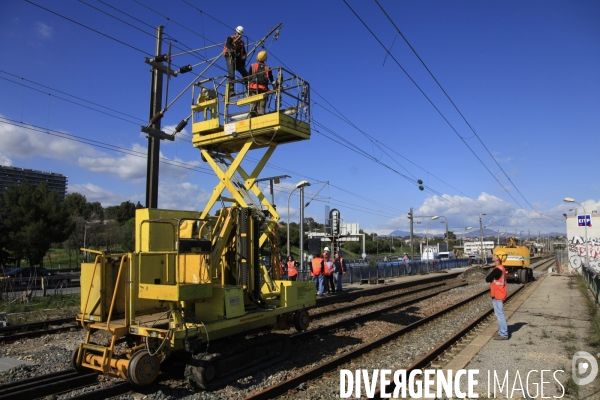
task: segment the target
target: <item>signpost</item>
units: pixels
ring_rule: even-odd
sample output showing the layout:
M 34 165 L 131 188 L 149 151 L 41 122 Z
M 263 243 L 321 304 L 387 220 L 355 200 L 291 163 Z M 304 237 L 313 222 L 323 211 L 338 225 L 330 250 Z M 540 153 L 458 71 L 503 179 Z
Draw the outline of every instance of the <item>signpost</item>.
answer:
M 585 214 L 587 215 L 579 215 L 577 216 L 578 222 L 578 226 L 581 226 L 592 227 L 591 219 L 591 215 L 589 214 Z

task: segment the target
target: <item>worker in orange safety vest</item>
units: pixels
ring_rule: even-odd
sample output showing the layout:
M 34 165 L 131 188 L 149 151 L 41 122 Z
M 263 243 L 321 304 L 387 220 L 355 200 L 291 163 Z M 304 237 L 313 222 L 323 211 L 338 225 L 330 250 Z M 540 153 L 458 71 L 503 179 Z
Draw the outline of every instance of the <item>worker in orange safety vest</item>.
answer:
M 287 266 L 287 270 L 288 280 L 292 281 L 296 281 L 298 273 L 297 267 L 297 263 L 291 255 L 288 257 Z
M 258 52 L 257 59 L 258 62 L 251 64 L 248 77 L 249 81 L 249 92 L 250 96 L 267 92 L 269 81 L 275 90 L 276 83 L 273 77 L 272 70 L 264 63 L 267 59 L 267 54 L 265 50 Z M 266 106 L 268 99 L 268 95 L 265 94 L 260 101 L 252 103 L 250 111 L 251 116 L 264 115 L 266 110 Z
M 313 282 L 315 282 L 317 295 L 321 298 L 323 296 L 324 286 L 324 259 L 326 259 L 323 254 L 318 254 L 313 257 L 312 261 L 311 270 L 313 278 Z M 326 255 L 329 251 L 328 247 L 325 247 L 325 253 Z
M 508 340 L 509 337 L 507 324 L 503 309 L 503 304 L 507 297 L 507 272 L 503 265 L 500 256 L 495 254 L 491 257 L 495 265 L 486 278 L 486 282 L 490 283 L 490 292 L 492 299 L 494 310 L 498 323 L 499 328 L 497 333 L 494 335 L 494 339 L 499 340 Z

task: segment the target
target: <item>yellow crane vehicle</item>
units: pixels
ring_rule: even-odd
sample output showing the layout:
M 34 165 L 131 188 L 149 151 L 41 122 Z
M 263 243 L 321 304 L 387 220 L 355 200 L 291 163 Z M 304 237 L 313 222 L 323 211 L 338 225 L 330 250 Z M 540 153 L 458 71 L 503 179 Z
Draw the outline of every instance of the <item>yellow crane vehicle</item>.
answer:
M 314 283 L 282 280 L 277 261 L 276 229 L 279 215 L 275 207 L 256 185 L 260 172 L 279 145 L 310 139 L 310 90 L 307 81 L 282 68 L 273 68 L 278 78 L 276 87 L 265 93 L 251 95 L 246 91 L 236 93 L 232 85 L 243 86 L 233 80 L 224 85 L 215 78 L 196 83 L 192 90 L 192 142 L 219 179 L 203 211 L 181 211 L 145 208 L 137 210 L 135 218 L 135 251 L 123 254 L 108 254 L 96 251 L 95 261 L 81 265 L 81 307 L 77 319 L 86 331 L 86 337 L 73 354 L 73 366 L 79 370 L 95 370 L 107 375 L 123 378 L 138 386 L 150 385 L 158 376 L 161 365 L 170 359 L 184 360 L 186 378 L 202 389 L 211 389 L 250 374 L 255 370 L 280 361 L 291 351 L 286 334 L 266 333 L 272 329 L 307 329 L 309 322 L 308 309 L 316 304 Z M 252 151 L 263 153 L 252 171 L 246 172 L 241 162 Z M 248 108 L 259 101 L 267 101 L 267 112 L 262 115 L 250 114 Z M 264 254 L 270 254 L 270 263 L 264 261 Z M 210 215 L 215 205 L 223 205 Z
M 508 275 L 508 279 L 516 281 L 520 283 L 526 283 L 533 280 L 533 272 L 531 268 L 529 268 L 531 259 L 530 256 L 530 249 L 525 246 L 517 246 L 517 238 L 511 237 L 507 239 L 507 246 L 496 246 L 493 253 L 500 257 Z

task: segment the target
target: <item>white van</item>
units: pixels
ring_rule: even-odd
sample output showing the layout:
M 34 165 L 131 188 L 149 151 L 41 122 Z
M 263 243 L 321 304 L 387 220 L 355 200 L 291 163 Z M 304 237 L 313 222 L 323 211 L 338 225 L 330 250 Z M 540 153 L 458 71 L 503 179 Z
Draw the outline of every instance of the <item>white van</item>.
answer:
M 436 259 L 441 260 L 455 259 L 455 253 L 452 251 L 448 252 L 439 252 Z

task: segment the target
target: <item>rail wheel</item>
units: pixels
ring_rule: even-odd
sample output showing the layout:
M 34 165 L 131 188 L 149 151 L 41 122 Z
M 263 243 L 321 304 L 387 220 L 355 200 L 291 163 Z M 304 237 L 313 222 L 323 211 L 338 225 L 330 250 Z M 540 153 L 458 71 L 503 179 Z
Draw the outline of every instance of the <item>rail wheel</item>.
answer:
M 85 371 L 85 368 L 81 367 L 77 362 L 77 358 L 79 350 L 79 347 L 78 347 L 72 352 L 71 359 L 71 366 L 74 370 L 78 372 L 82 372 Z
M 160 361 L 158 357 L 150 355 L 147 350 L 139 350 L 134 354 L 129 363 L 127 370 L 127 377 L 129 382 L 137 387 L 149 385 L 155 380 L 159 373 L 160 365 Z
M 310 323 L 310 319 L 309 314 L 307 310 L 303 309 L 298 311 L 294 314 L 294 325 L 296 329 L 296 330 L 300 332 L 305 330 L 308 329 L 309 323 Z

